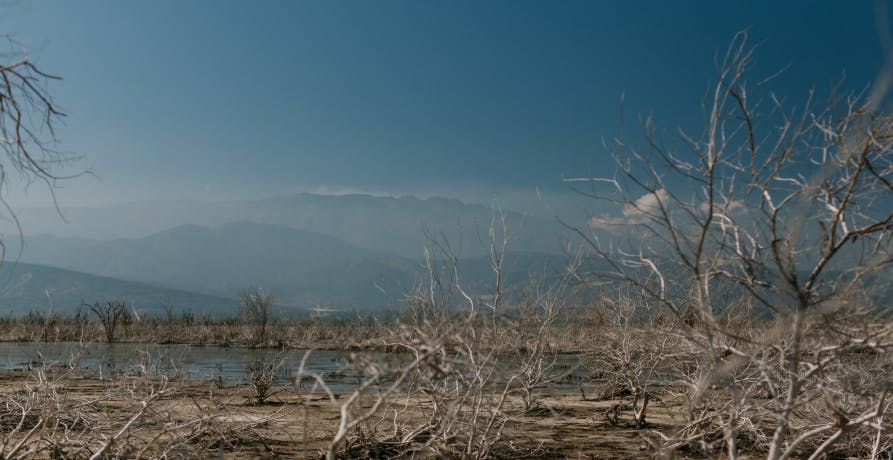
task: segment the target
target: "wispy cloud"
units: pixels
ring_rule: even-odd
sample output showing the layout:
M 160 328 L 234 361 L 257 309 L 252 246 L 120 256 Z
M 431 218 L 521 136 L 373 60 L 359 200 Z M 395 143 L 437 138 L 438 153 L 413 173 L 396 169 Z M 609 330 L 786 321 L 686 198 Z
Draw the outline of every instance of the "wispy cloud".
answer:
M 659 213 L 661 205 L 666 206 L 669 201 L 669 193 L 664 189 L 659 189 L 652 193 L 648 193 L 641 196 L 631 203 L 624 205 L 621 212 L 622 216 L 603 215 L 590 218 L 588 224 L 590 228 L 594 228 L 617 231 L 619 227 L 640 224 L 646 222 L 649 216 Z
M 368 189 L 356 187 L 337 185 L 319 185 L 314 187 L 294 187 L 289 190 L 289 193 L 310 193 L 329 196 L 360 195 L 367 195 L 379 197 L 398 197 L 402 194 L 380 190 Z
M 651 217 L 661 214 L 661 206 L 668 213 L 673 214 L 677 217 L 679 203 L 672 200 L 669 192 L 665 189 L 659 189 L 654 192 L 647 193 L 624 205 L 621 210 L 621 215 L 606 213 L 589 219 L 588 224 L 590 228 L 595 229 L 608 230 L 614 232 L 623 231 L 625 227 L 646 223 Z M 722 218 L 729 222 L 731 218 L 737 220 L 746 215 L 747 208 L 745 203 L 739 199 L 730 201 L 714 203 L 714 218 Z M 695 203 L 691 204 L 691 210 L 697 210 L 703 213 L 708 213 L 710 203 L 704 202 L 699 204 Z M 684 219 L 677 224 L 682 225 L 686 222 Z

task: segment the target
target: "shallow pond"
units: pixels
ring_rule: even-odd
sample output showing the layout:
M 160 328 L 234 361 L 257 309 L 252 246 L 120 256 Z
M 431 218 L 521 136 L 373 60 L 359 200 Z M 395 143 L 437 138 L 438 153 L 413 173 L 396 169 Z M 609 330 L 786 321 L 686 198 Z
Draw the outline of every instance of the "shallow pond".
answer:
M 6 342 L 0 342 L 0 370 L 26 370 L 50 366 L 57 369 L 77 369 L 80 375 L 103 378 L 124 375 L 141 375 L 177 377 L 189 380 L 211 380 L 229 384 L 245 382 L 249 368 L 263 362 L 282 361 L 278 374 L 280 383 L 288 383 L 297 372 L 304 360 L 304 374 L 319 374 L 334 391 L 343 391 L 354 387 L 362 376 L 353 366 L 353 360 L 369 360 L 382 363 L 387 362 L 395 364 L 406 360 L 408 356 L 395 353 L 365 351 L 361 352 L 326 350 L 315 350 L 309 353 L 304 350 L 279 350 L 233 347 L 185 345 L 181 344 L 92 343 L 83 345 L 76 343 Z M 560 384 L 549 385 L 552 391 L 574 391 L 578 386 L 577 356 L 561 356 L 555 365 L 570 372 L 570 377 Z

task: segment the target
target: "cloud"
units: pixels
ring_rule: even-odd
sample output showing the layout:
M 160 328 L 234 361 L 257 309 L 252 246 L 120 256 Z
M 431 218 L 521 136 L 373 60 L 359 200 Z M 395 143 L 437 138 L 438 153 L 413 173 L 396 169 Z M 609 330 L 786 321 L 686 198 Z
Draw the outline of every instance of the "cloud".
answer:
M 666 206 L 669 201 L 669 193 L 664 189 L 659 189 L 655 192 L 646 194 L 637 199 L 634 203 L 625 205 L 623 211 L 623 215 L 628 219 L 642 222 L 647 215 L 653 215 L 659 213 L 661 204 Z
M 670 212 L 674 211 L 670 208 L 675 204 L 671 201 L 669 192 L 665 189 L 659 189 L 652 193 L 646 193 L 630 203 L 626 203 L 621 210 L 621 216 L 606 214 L 590 218 L 588 224 L 589 228 L 607 230 L 617 233 L 624 230 L 624 227 L 645 223 L 649 220 L 649 216 L 659 215 L 661 211 L 661 205 Z M 724 216 L 728 218 L 738 219 L 745 215 L 748 209 L 745 202 L 741 200 L 732 200 L 727 202 L 719 202 L 714 204 L 714 217 Z M 700 203 L 693 203 L 694 208 L 706 213 L 709 207 L 709 203 L 704 202 Z M 679 225 L 691 222 L 684 219 L 675 222 Z
M 372 190 L 348 186 L 332 185 L 319 185 L 315 187 L 294 187 L 289 189 L 289 193 L 310 193 L 320 195 L 334 196 L 355 195 L 366 195 L 378 197 L 390 197 L 395 198 L 401 196 L 401 194 L 379 190 Z
M 740 200 L 732 200 L 725 203 L 716 203 L 714 209 L 715 207 L 715 212 L 723 212 L 727 214 L 733 213 L 733 212 L 745 209 L 745 205 L 744 201 Z M 709 202 L 703 202 L 699 207 L 702 212 L 707 212 L 709 207 Z
M 661 204 L 666 206 L 669 201 L 669 193 L 664 189 L 659 189 L 652 193 L 647 193 L 641 196 L 633 202 L 625 204 L 622 210 L 622 217 L 616 216 L 604 215 L 590 218 L 588 224 L 590 228 L 594 228 L 614 231 L 618 231 L 620 227 L 639 224 L 646 222 L 649 215 L 653 215 L 659 213 Z
M 622 226 L 628 223 L 626 219 L 620 218 L 616 218 L 604 216 L 597 216 L 595 217 L 591 217 L 588 222 L 588 227 L 595 229 L 609 230 L 613 231 L 618 230 L 617 227 Z

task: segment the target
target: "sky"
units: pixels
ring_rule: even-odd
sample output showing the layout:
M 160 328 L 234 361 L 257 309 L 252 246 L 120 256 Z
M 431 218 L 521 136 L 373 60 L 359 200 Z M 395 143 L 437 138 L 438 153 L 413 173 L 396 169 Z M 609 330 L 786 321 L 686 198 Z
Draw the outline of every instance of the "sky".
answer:
M 527 1 L 121 1 L 7 1 L 0 6 L 0 31 L 13 37 L 43 70 L 64 77 L 48 87 L 68 116 L 58 134 L 59 148 L 85 157 L 63 172 L 90 170 L 94 174 L 61 183 L 58 195 L 62 207 L 167 198 L 247 199 L 303 192 L 438 195 L 485 203 L 495 197 L 518 209 L 537 200 L 557 202 L 574 195 L 561 177 L 604 175 L 613 171 L 602 141 L 620 132 L 620 97 L 624 97 L 624 131 L 639 133 L 643 116 L 651 113 L 659 127 L 697 131 L 704 118 L 700 103 L 716 72 L 716 54 L 724 50 L 735 33 L 746 28 L 758 48 L 754 74 L 767 75 L 786 69 L 771 85 L 775 92 L 796 99 L 813 87 L 821 92 L 845 76 L 845 87 L 858 90 L 870 86 L 884 62 L 872 2 L 807 1 L 565 2 Z M 45 204 L 47 195 L 38 188 L 11 183 L 6 192 L 15 207 Z

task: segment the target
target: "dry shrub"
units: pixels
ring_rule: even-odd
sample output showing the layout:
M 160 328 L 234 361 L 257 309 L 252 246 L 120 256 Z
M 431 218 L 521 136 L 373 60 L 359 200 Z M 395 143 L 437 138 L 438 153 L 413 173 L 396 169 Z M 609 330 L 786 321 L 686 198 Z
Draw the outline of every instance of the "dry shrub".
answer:
M 889 317 L 889 266 L 893 258 L 893 115 L 877 110 L 877 101 L 850 96 L 816 107 L 810 94 L 804 108 L 790 109 L 776 95 L 758 96 L 764 84 L 749 85 L 753 51 L 741 32 L 721 59 L 718 78 L 705 105 L 707 125 L 698 137 L 683 133 L 681 146 L 659 139 L 649 119 L 643 146 L 618 138 L 611 148 L 618 170 L 613 177 L 573 179 L 594 184 L 590 195 L 620 206 L 617 215 L 592 218 L 588 229 L 577 229 L 601 271 L 577 270 L 578 278 L 602 283 L 610 278 L 631 288 L 643 309 L 658 306 L 677 320 L 670 332 L 650 326 L 655 337 L 676 334 L 678 353 L 676 392 L 688 411 L 686 422 L 672 432 L 653 433 L 650 439 L 657 451 L 668 456 L 681 449 L 707 456 L 764 456 L 769 459 L 888 455 L 890 377 L 888 355 L 893 345 L 893 322 Z M 647 339 L 622 328 L 610 347 L 597 351 L 608 370 L 651 365 Z M 727 312 L 741 307 L 753 316 L 731 315 Z

